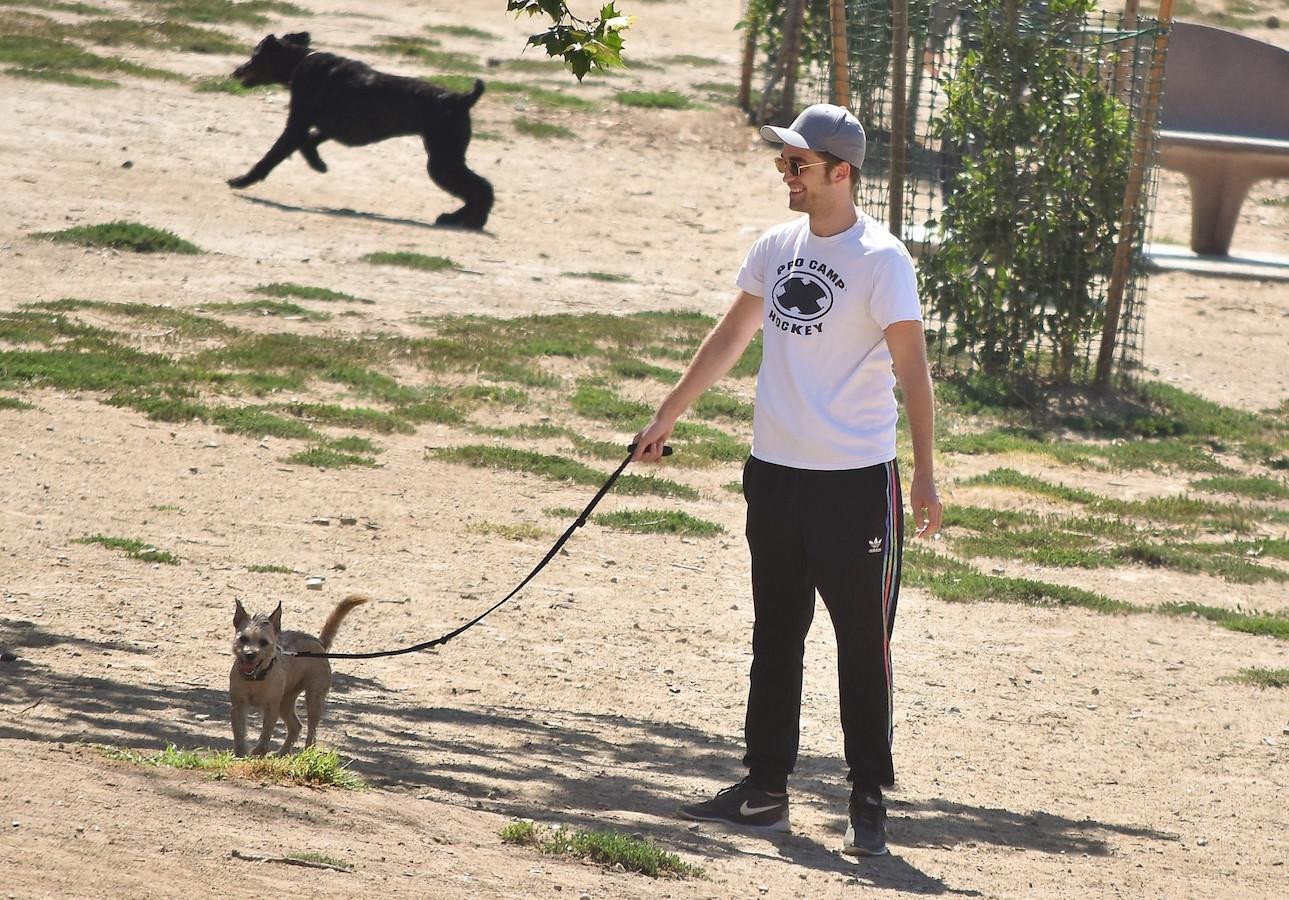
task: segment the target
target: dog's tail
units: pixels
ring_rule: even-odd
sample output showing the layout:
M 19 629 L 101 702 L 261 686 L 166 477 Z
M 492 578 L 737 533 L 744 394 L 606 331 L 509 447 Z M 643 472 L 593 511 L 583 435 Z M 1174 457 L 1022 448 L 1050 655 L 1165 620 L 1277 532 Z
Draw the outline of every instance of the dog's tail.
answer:
M 319 635 L 319 641 L 325 650 L 329 650 L 337 632 L 339 626 L 350 610 L 369 601 L 368 597 L 360 595 L 350 595 L 341 601 L 335 608 L 327 619 Z
M 460 100 L 465 109 L 470 109 L 484 92 L 485 88 L 485 82 L 481 79 L 476 79 L 474 86 L 470 92 L 460 95 Z

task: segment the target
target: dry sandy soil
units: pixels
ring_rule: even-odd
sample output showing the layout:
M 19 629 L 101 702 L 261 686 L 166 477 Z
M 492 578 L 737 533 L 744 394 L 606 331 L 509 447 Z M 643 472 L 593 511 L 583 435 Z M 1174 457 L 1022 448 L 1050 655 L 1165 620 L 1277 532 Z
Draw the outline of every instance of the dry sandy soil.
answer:
M 323 736 L 374 788 L 362 793 L 282 787 L 111 763 L 85 744 L 227 748 L 227 657 L 234 597 L 259 610 L 282 600 L 288 626 L 314 631 L 339 597 L 360 590 L 377 599 L 343 624 L 337 650 L 402 646 L 455 628 L 517 582 L 562 527 L 540 511 L 584 504 L 586 489 L 426 460 L 426 449 L 472 439 L 438 425 L 386 439 L 381 468 L 319 471 L 280 463 L 291 442 L 240 438 L 206 425 L 155 423 L 89 393 L 27 390 L 35 409 L 0 411 L 0 647 L 17 657 L 0 665 L 0 891 L 12 897 L 138 897 L 262 895 L 429 897 L 830 897 L 860 895 L 1283 897 L 1289 884 L 1289 695 L 1223 681 L 1243 667 L 1289 668 L 1289 647 L 1196 620 L 945 602 L 906 589 L 895 635 L 898 788 L 890 792 L 892 856 L 856 865 L 838 855 L 845 799 L 829 626 L 820 623 L 809 643 L 801 766 L 793 781 L 795 834 L 768 841 L 677 821 L 676 805 L 736 780 L 751 621 L 739 501 L 721 488 L 737 467 L 668 470 L 703 494 L 685 509 L 725 527 L 725 538 L 650 537 L 587 527 L 521 597 L 437 653 L 340 664 Z M 183 83 L 128 81 L 121 90 L 93 91 L 0 76 L 0 309 L 65 297 L 194 306 L 246 298 L 252 286 L 278 280 L 326 286 L 379 301 L 326 324 L 235 318 L 242 328 L 423 334 L 415 318 L 435 314 L 724 309 L 747 241 L 787 213 L 768 150 L 731 110 L 632 112 L 611 101 L 614 88 L 682 89 L 701 81 L 737 81 L 736 0 L 638 0 L 628 50 L 644 63 L 687 54 L 717 59 L 697 66 L 657 65 L 571 89 L 597 103 L 595 113 L 558 116 L 576 138 L 543 141 L 516 133 L 514 101 L 492 92 L 478 103 L 472 160 L 500 197 L 486 235 L 431 228 L 451 201 L 426 181 L 420 143 L 410 138 L 359 150 L 324 145 L 325 177 L 294 158 L 245 193 L 226 188 L 277 136 L 286 95 L 199 94 Z M 1157 377 L 1228 405 L 1255 410 L 1281 403 L 1289 389 L 1289 285 L 1167 275 L 1150 280 L 1145 361 Z M 356 54 L 377 34 L 413 34 L 426 24 L 473 24 L 495 40 L 444 36 L 445 46 L 483 58 L 517 55 L 530 26 L 507 18 L 503 3 L 310 1 L 307 21 L 273 21 L 277 32 L 307 27 L 320 47 Z M 644 835 L 707 870 L 703 880 L 660 880 L 542 856 L 503 844 L 497 831 L 515 817 Z M 1139 604 L 1186 600 L 1286 611 L 1286 589 L 1128 568 L 1069 575 L 1006 561 L 1007 573 L 1070 581 Z M 31 233 L 119 219 L 170 229 L 210 252 L 200 257 L 145 257 L 38 242 Z M 1289 251 L 1289 213 L 1282 183 L 1258 186 L 1235 238 L 1240 250 Z M 180 554 L 181 566 L 152 566 L 74 539 L 93 533 L 138 537 Z M 378 249 L 448 255 L 468 271 L 432 275 L 356 262 Z M 1184 476 L 1112 479 L 1071 470 L 1058 477 L 1107 492 L 1177 493 Z M 253 854 L 323 853 L 355 864 L 351 874 L 241 861 L 231 851 Z M 126 51 L 130 57 L 194 75 L 226 74 L 240 59 Z M 1189 213 L 1183 184 L 1165 176 L 1156 234 L 1185 235 Z M 950 504 L 980 460 L 943 458 L 940 478 Z M 486 524 L 538 524 L 548 536 L 519 542 L 482 533 Z M 631 276 L 620 285 L 559 277 L 589 270 Z M 295 574 L 253 574 L 247 567 L 272 563 Z M 322 592 L 305 590 L 305 575 L 326 576 Z M 385 57 L 382 68 L 421 74 Z

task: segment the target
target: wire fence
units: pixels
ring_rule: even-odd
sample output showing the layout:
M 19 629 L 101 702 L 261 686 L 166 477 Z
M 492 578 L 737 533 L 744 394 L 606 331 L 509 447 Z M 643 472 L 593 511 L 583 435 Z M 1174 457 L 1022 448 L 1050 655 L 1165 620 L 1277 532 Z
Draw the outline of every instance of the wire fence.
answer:
M 1165 38 L 1154 19 L 1100 12 L 1075 17 L 1051 15 L 1046 2 L 984 3 L 974 0 L 910 0 L 893 11 L 891 0 L 789 0 L 785 5 L 760 0 L 763 11 L 772 7 L 780 28 L 798 9 L 800 37 L 761 42 L 756 69 L 764 80 L 749 106 L 750 117 L 786 126 L 800 109 L 812 102 L 841 102 L 852 109 L 865 127 L 869 145 L 856 200 L 865 212 L 892 228 L 919 260 L 930 353 L 940 371 L 989 370 L 1050 381 L 1134 381 L 1141 368 L 1147 279 L 1143 251 L 1156 196 L 1155 135 Z M 844 61 L 830 38 L 837 23 L 830 11 L 845 6 Z M 998 22 L 998 7 L 1014 11 L 1014 21 Z M 905 37 L 903 60 L 892 52 L 898 36 Z M 998 75 L 1021 75 L 999 88 Z M 748 16 L 756 16 L 758 0 L 751 0 Z M 845 82 L 834 78 L 844 64 Z

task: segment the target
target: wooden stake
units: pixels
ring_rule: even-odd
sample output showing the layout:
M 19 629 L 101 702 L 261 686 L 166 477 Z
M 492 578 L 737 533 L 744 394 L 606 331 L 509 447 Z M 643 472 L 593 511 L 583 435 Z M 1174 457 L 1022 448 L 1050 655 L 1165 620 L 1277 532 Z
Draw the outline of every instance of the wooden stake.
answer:
M 750 18 L 745 18 L 745 37 L 742 60 L 740 83 L 736 101 L 738 108 L 746 112 L 751 112 L 751 84 L 753 75 L 757 40 L 757 30 Z
M 784 77 L 782 102 L 780 109 L 780 116 L 789 119 L 796 117 L 795 91 L 801 42 L 800 38 L 804 13 L 805 0 L 789 0 L 784 27 L 783 68 Z
M 1142 114 L 1136 137 L 1128 182 L 1121 211 L 1121 226 L 1115 251 L 1110 282 L 1107 291 L 1105 315 L 1094 379 L 1097 387 L 1103 389 L 1108 385 L 1113 366 L 1124 292 L 1126 285 L 1138 223 L 1137 219 L 1146 173 L 1149 152 L 1153 145 L 1164 78 L 1164 62 L 1171 29 L 1173 0 L 1161 0 L 1158 20 L 1159 30 L 1155 37 L 1151 69 L 1146 84 Z
M 847 25 L 845 5 L 845 0 L 831 0 L 830 5 L 832 55 L 832 103 L 850 109 L 850 86 Z
M 903 212 L 907 119 L 906 77 L 908 46 L 908 0 L 892 0 L 892 79 L 890 95 L 892 104 L 889 135 L 890 163 L 887 228 L 898 240 L 903 238 Z

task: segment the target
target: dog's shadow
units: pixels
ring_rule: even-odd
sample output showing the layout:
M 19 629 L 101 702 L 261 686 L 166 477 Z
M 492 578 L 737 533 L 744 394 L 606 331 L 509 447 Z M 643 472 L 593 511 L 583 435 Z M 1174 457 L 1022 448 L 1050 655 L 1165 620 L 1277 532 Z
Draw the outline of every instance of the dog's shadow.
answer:
M 473 229 L 455 225 L 445 225 L 414 219 L 390 216 L 374 212 L 342 208 L 296 205 L 244 194 L 237 194 L 243 200 L 284 212 L 309 214 L 351 219 L 360 219 L 387 224 L 400 225 L 441 231 L 468 232 L 494 238 L 496 237 L 485 229 Z

